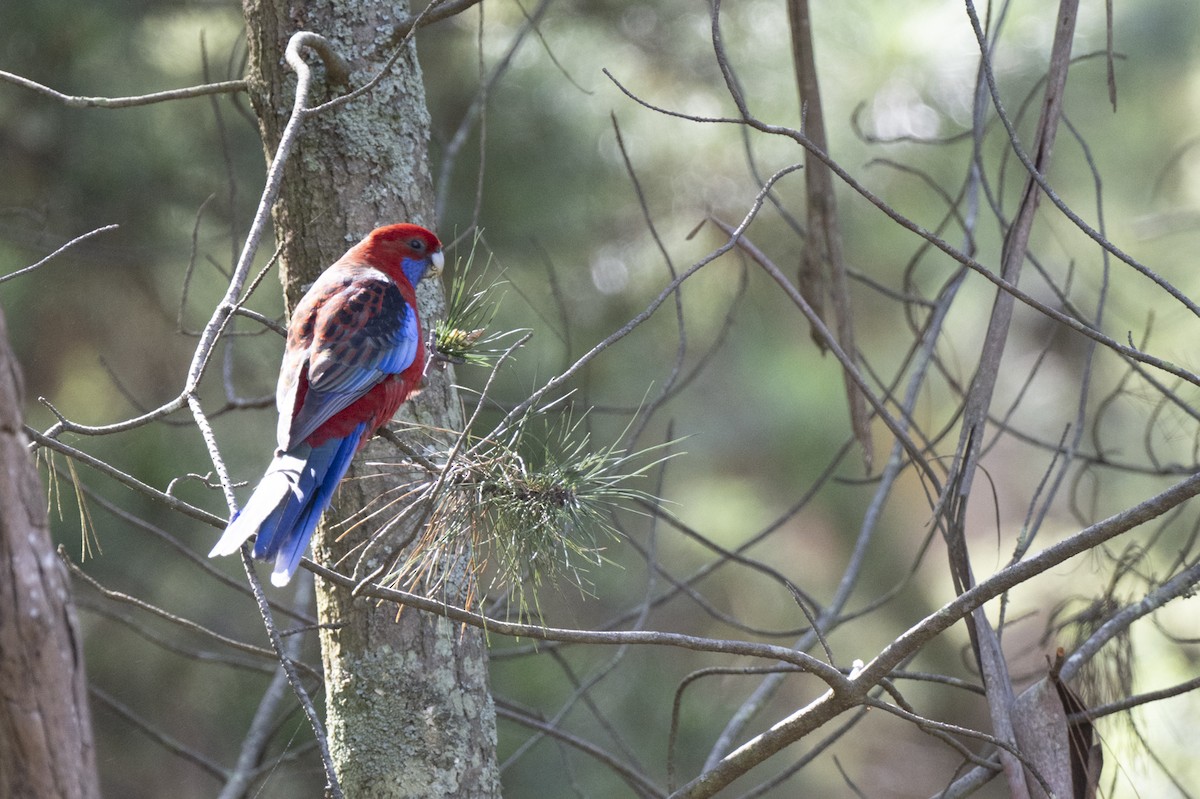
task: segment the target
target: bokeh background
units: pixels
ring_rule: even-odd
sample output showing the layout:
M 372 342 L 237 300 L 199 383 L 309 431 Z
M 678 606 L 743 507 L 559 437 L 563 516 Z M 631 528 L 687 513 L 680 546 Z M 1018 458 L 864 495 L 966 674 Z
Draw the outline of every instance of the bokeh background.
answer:
M 712 51 L 708 5 L 683 0 L 568 2 L 539 7 L 502 0 L 423 30 L 417 38 L 429 101 L 443 239 L 478 228 L 503 300 L 493 329 L 532 329 L 532 341 L 501 374 L 493 399 L 517 402 L 643 308 L 671 278 L 722 243 L 707 215 L 740 222 L 768 174 L 803 159 L 794 141 L 656 113 L 629 100 L 603 70 L 648 102 L 700 118 L 735 115 Z M 204 98 L 123 110 L 75 109 L 0 82 L 0 276 L 35 262 L 70 238 L 109 223 L 119 227 L 0 287 L 0 305 L 25 372 L 28 424 L 46 430 L 60 413 L 83 425 L 122 421 L 178 395 L 194 345 L 239 248 L 264 179 L 263 153 L 245 97 Z M 820 602 L 836 588 L 874 488 L 852 444 L 839 365 L 814 347 L 806 323 L 765 275 L 731 255 L 701 270 L 681 292 L 689 383 L 658 408 L 636 444 L 682 439 L 670 464 L 644 479 L 680 522 L 728 549 L 785 520 L 747 554 L 778 569 Z M 1050 178 L 1059 195 L 1108 238 L 1191 297 L 1200 295 L 1196 265 L 1200 112 L 1200 4 L 1129 0 L 1113 10 L 1117 108 L 1108 99 L 1105 4 L 1083 4 L 1061 131 Z M 994 413 L 1012 425 L 990 448 L 972 512 L 976 573 L 1004 566 L 1054 463 L 1049 447 L 1074 425 L 1082 381 L 1090 380 L 1082 460 L 1046 511 L 1046 543 L 1143 498 L 1197 462 L 1193 391 L 1169 381 L 1181 404 L 1104 353 L 1085 375 L 1085 341 L 1020 308 Z M 815 2 L 815 36 L 831 154 L 861 182 L 920 226 L 938 228 L 970 172 L 978 48 L 960 2 Z M 220 784 L 201 766 L 153 741 L 117 705 L 216 762 L 230 764 L 270 669 L 220 646 L 78 583 L 91 679 L 106 698 L 94 707 L 107 796 L 213 796 Z M 244 55 L 241 10 L 234 2 L 8 2 L 0 3 L 0 68 L 78 96 L 120 96 L 239 77 Z M 57 538 L 98 582 L 241 640 L 266 643 L 252 600 L 197 567 L 171 541 L 203 555 L 218 533 L 92 471 L 43 455 Z M 672 695 L 686 673 L 729 660 L 670 651 L 558 649 L 530 658 L 530 643 L 494 637 L 493 688 L 506 702 L 553 716 L 588 678 L 603 716 L 622 732 L 617 742 L 577 700 L 561 721 L 572 733 L 633 756 L 664 781 Z M 1023 287 L 1041 300 L 1092 315 L 1105 289 L 1104 331 L 1195 371 L 1197 319 L 1146 280 L 1113 261 L 1046 203 L 1032 243 L 1043 277 L 1030 271 Z M 914 340 L 910 319 L 958 267 L 839 184 L 839 207 L 860 347 L 877 379 L 891 383 Z M 1134 598 L 1190 546 L 1195 517 L 1187 514 L 1064 567 L 1013 594 L 1005 641 L 1015 672 L 1033 680 L 1070 631 L 1043 636 L 1056 610 Z M 896 588 L 889 601 L 829 637 L 840 659 L 867 658 L 953 594 L 939 543 L 917 558 L 929 533 L 930 503 L 911 473 L 889 499 L 852 610 Z M 878 713 L 773 795 L 850 795 L 841 768 L 868 797 L 928 797 L 949 780 L 958 756 L 910 726 Z M 1200 779 L 1189 744 L 1197 703 L 1185 696 L 1103 723 L 1108 796 L 1184 796 Z M 668 382 L 681 347 L 674 300 L 572 382 L 595 442 L 616 441 L 642 405 Z M 226 461 L 239 481 L 256 479 L 273 441 L 272 393 L 282 340 L 245 323 L 222 364 L 237 394 L 210 378 L 204 393 Z M 726 565 L 696 585 L 707 604 L 763 633 L 745 633 L 680 595 L 654 607 L 650 628 L 788 642 L 804 622 L 780 584 L 751 569 Z M 204 446 L 189 417 L 116 435 L 63 439 L 157 487 L 224 516 Z M 784 4 L 755 0 L 725 6 L 722 32 L 752 110 L 771 123 L 800 126 Z M 913 419 L 952 456 L 959 391 L 970 379 L 994 289 L 974 275 L 964 281 Z M 584 591 L 568 582 L 544 588 L 540 602 L 551 624 L 600 628 L 667 586 L 635 548 L 614 538 Z M 617 796 L 629 788 L 595 762 L 501 720 L 506 796 Z M 994 59 L 1003 102 L 1029 135 L 1053 29 L 1053 9 L 1033 1 L 1006 5 Z M 1142 692 L 1195 675 L 1195 599 L 1172 605 L 1120 646 Z M 1003 231 L 988 201 L 1011 213 L 1024 178 L 994 114 L 978 149 L 992 195 L 979 198 L 971 244 L 982 263 L 997 266 Z M 685 702 L 676 750 L 679 773 L 693 774 L 755 677 L 702 680 Z M 790 275 L 800 261 L 803 176 L 785 178 L 749 234 Z M 680 579 L 712 562 L 714 552 L 662 522 L 621 510 L 618 524 Z M 264 796 L 317 796 L 321 779 L 302 716 L 279 720 L 279 750 L 296 754 L 265 781 Z M 925 713 L 986 729 L 986 707 L 942 686 L 917 684 L 905 695 Z M 970 676 L 961 627 L 929 646 L 913 669 Z M 490 71 L 506 56 L 532 13 L 540 16 L 486 96 L 485 125 L 455 140 Z M 811 700 L 820 686 L 795 677 L 752 725 L 758 730 Z M 253 307 L 280 318 L 281 297 L 271 275 Z M 479 388 L 487 370 L 462 367 L 460 382 Z M 892 446 L 884 427 L 875 427 L 877 462 Z M 968 246 L 960 223 L 941 232 L 956 247 Z M 653 225 L 653 234 L 622 154 L 622 143 Z M 1113 657 L 1094 683 L 1112 685 Z M 239 582 L 236 562 L 216 566 Z

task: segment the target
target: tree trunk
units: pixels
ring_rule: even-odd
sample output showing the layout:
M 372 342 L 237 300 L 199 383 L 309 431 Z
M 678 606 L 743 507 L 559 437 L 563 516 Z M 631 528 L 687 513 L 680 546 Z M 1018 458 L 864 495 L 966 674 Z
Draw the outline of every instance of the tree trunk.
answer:
M 65 570 L 54 551 L 45 510 L 45 498 L 22 431 L 20 373 L 9 346 L 4 320 L 0 314 L 0 799 L 35 797 L 86 799 L 100 796 L 80 636 Z
M 487 655 L 483 633 L 410 609 L 396 619 L 396 608 L 350 598 L 349 593 L 318 581 L 317 595 L 322 641 L 330 748 L 347 797 L 499 797 L 494 709 L 487 682 Z M 280 271 L 289 309 L 295 306 L 305 284 L 375 226 L 407 220 L 433 227 L 432 183 L 428 167 L 429 120 L 415 48 L 411 46 L 386 77 L 365 97 L 307 121 L 285 171 L 282 190 L 272 214 L 281 249 Z M 350 87 L 361 86 L 376 74 L 397 45 L 386 34 L 406 11 L 404 4 L 360 0 L 311 4 L 293 0 L 245 0 L 251 93 L 268 157 L 274 153 L 291 106 L 295 80 L 281 60 L 290 35 L 304 29 L 327 37 L 350 68 Z M 386 475 L 366 463 L 399 459 L 394 447 L 377 439 L 359 456 L 337 495 L 326 522 L 348 518 L 403 481 L 404 476 Z M 403 417 L 434 430 L 456 430 L 463 424 L 450 370 L 430 370 L 427 386 L 400 411 Z M 383 521 L 371 519 L 338 541 L 327 523 L 314 535 L 314 556 L 327 566 L 350 570 L 362 552 L 352 549 L 370 537 Z M 445 305 L 441 287 L 429 280 L 417 289 L 425 330 Z M 345 86 L 324 86 L 319 79 L 313 93 L 337 96 Z

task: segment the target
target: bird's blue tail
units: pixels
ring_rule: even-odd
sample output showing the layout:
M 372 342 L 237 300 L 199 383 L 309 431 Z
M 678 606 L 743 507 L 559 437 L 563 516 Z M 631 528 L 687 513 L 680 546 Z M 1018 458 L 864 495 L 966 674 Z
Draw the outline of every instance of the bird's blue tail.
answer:
M 275 561 L 271 582 L 278 586 L 286 585 L 294 573 L 321 516 L 330 503 L 335 489 L 344 476 L 368 425 L 363 421 L 345 438 L 331 439 L 314 448 L 306 444 L 299 445 L 286 452 L 278 452 L 246 505 L 233 519 L 209 556 L 232 554 L 252 535 L 257 534 L 253 554 L 255 558 Z

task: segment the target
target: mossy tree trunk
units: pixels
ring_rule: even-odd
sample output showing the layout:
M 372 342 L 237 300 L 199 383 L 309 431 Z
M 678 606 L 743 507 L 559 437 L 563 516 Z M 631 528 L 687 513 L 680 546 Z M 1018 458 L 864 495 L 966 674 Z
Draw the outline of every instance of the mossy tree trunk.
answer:
M 408 608 L 397 620 L 395 607 L 355 599 L 318 579 L 317 594 L 320 622 L 338 626 L 322 631 L 330 747 L 346 797 L 499 797 L 495 750 L 495 714 L 487 683 L 486 647 L 481 633 Z M 428 166 L 429 119 L 415 47 L 411 47 L 369 95 L 307 121 L 286 169 L 282 191 L 272 214 L 281 251 L 280 271 L 289 308 L 293 307 L 307 284 L 350 245 L 381 224 L 409 221 L 434 227 L 432 183 Z M 287 41 L 296 31 L 307 30 L 324 35 L 350 67 L 350 87 L 361 86 L 374 76 L 395 49 L 394 24 L 407 10 L 402 3 L 361 0 L 307 3 L 300 0 L 245 0 L 251 93 L 268 157 L 273 155 L 291 107 L 295 78 L 282 63 Z M 358 459 L 341 488 L 326 521 L 349 518 L 403 480 L 365 463 L 399 459 L 395 447 L 377 438 Z M 436 430 L 458 430 L 462 422 L 449 370 L 431 369 L 426 388 L 401 411 L 402 417 Z M 352 550 L 381 526 L 373 519 L 338 541 L 326 524 L 314 538 L 315 557 L 324 564 L 349 570 L 361 554 Z M 438 316 L 444 304 L 441 286 L 427 280 L 418 291 L 424 321 Z M 345 92 L 348 87 L 327 85 L 318 65 L 314 103 Z

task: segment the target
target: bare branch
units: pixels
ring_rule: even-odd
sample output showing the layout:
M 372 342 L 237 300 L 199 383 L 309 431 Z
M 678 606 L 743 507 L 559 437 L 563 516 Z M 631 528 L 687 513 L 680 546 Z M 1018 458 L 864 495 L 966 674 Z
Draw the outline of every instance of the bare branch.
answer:
M 240 93 L 246 91 L 246 82 L 242 80 L 227 81 L 180 89 L 162 91 L 145 95 L 112 98 L 77 96 L 68 95 L 18 75 L 0 69 L 0 80 L 26 88 L 51 98 L 71 108 L 98 108 L 119 109 L 152 104 L 162 102 L 221 94 Z
M 275 715 L 279 706 L 287 695 L 289 685 L 287 672 L 282 664 L 276 671 L 260 700 L 249 728 L 243 738 L 238 758 L 234 768 L 227 775 L 218 799 L 238 799 L 245 795 L 269 744 Z M 284 647 L 283 656 L 291 662 L 298 658 L 304 639 L 302 635 L 290 636 Z M 310 580 L 302 577 L 296 581 L 295 603 L 300 607 L 312 590 Z
M 484 629 L 490 633 L 541 640 L 612 645 L 628 644 L 669 646 L 698 651 L 742 655 L 781 661 L 795 665 L 832 686 L 840 687 L 846 684 L 846 678 L 840 671 L 809 655 L 779 646 L 732 640 L 713 639 L 676 633 L 651 631 L 619 631 L 603 632 L 562 628 L 512 622 L 487 617 L 441 601 L 397 589 L 380 586 L 360 586 L 351 578 L 307 560 L 301 563 L 319 576 L 341 587 L 356 589 L 361 596 L 385 600 L 412 607 Z
M 1200 475 L 1194 475 L 1163 492 L 1088 528 L 978 583 L 898 637 L 851 679 L 852 688 L 847 692 L 831 691 L 725 757 L 717 766 L 706 771 L 676 792 L 675 796 L 691 799 L 711 796 L 738 776 L 856 704 L 893 669 L 935 636 L 949 628 L 984 603 L 1020 583 L 1166 512 L 1200 492 Z
M 118 228 L 118 225 L 113 224 L 98 228 L 90 232 L 74 238 L 34 264 L 4 275 L 0 276 L 0 284 L 33 271 L 44 265 L 67 250 L 84 241 L 102 233 L 109 232 Z
M 156 616 L 182 628 L 212 639 L 229 648 L 269 660 L 275 660 L 275 654 L 271 650 L 249 644 L 230 638 L 190 620 L 174 614 L 128 594 L 106 588 L 76 565 L 61 545 L 58 552 L 59 557 L 75 577 L 83 581 L 107 599 L 127 604 Z M 308 668 L 311 675 L 318 676 L 316 671 Z
M 105 706 L 168 751 L 194 764 L 217 779 L 224 779 L 226 775 L 225 770 L 202 754 L 159 729 L 110 695 L 97 687 L 91 686 L 88 693 Z
M 623 778 L 640 796 L 663 797 L 667 795 L 646 777 L 620 761 L 615 757 L 587 741 L 569 734 L 554 724 L 548 724 L 519 711 L 516 708 L 497 702 L 497 715 L 503 718 L 507 718 L 524 726 L 532 728 L 563 742 L 597 759 Z

